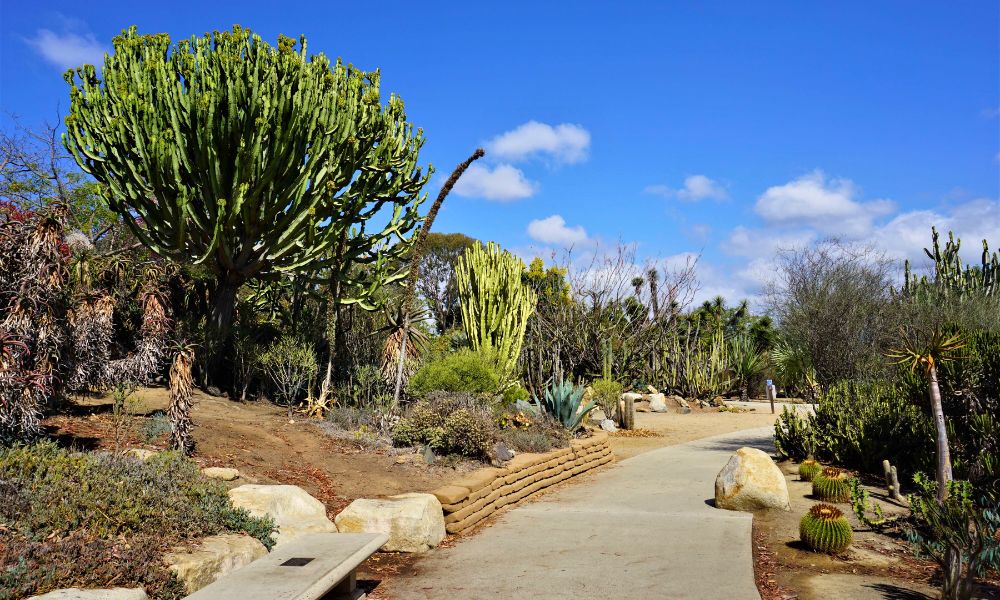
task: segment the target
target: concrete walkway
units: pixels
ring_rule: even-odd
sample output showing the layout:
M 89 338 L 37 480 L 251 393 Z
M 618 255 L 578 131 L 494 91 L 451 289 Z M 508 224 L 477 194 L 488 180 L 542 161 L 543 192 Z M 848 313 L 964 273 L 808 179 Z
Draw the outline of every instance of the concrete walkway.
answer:
M 436 550 L 417 562 L 414 576 L 395 581 L 388 594 L 399 600 L 430 598 L 471 599 L 493 598 L 586 599 L 700 599 L 759 600 L 753 577 L 750 515 L 717 509 L 707 504 L 714 496 L 714 479 L 735 449 L 750 445 L 771 452 L 773 427 L 753 429 L 655 450 L 627 460 L 505 514 L 496 523 L 451 548 Z

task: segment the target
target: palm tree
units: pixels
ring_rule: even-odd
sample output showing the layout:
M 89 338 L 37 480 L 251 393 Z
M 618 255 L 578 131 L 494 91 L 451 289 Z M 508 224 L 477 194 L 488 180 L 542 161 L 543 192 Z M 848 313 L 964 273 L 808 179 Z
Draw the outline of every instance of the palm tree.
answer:
M 895 364 L 908 364 L 913 373 L 920 369 L 927 381 L 932 414 L 936 430 L 937 466 L 936 476 L 938 501 L 943 502 L 948 496 L 948 484 L 953 478 L 948 437 L 938 379 L 937 364 L 955 360 L 957 351 L 964 347 L 964 342 L 959 334 L 947 336 L 937 328 L 923 344 L 916 340 L 917 336 L 909 336 L 902 329 L 903 347 L 890 352 L 889 357 L 895 359 Z

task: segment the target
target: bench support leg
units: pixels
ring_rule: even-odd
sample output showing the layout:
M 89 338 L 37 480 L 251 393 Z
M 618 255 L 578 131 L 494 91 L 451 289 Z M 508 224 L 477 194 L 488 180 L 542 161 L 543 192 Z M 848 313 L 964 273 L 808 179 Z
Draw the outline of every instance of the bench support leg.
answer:
M 365 598 L 366 594 L 356 586 L 356 571 L 350 571 L 352 572 L 334 588 L 323 597 L 323 600 L 361 600 Z

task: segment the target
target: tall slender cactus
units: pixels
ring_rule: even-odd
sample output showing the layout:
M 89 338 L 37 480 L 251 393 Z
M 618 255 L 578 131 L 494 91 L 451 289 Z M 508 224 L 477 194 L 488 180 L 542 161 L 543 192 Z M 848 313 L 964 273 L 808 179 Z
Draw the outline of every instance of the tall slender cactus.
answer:
M 514 371 L 521 349 L 529 317 L 534 311 L 537 300 L 535 292 L 521 280 L 526 267 L 520 259 L 491 242 L 486 247 L 478 243 L 465 251 L 456 264 L 455 275 L 461 306 L 463 326 L 474 349 L 496 352 L 503 378 L 508 378 Z
M 949 231 L 948 240 L 942 250 L 939 240 L 940 235 L 936 228 L 932 226 L 932 249 L 925 248 L 924 252 L 934 263 L 934 272 L 933 279 L 913 274 L 908 259 L 905 264 L 904 294 L 911 296 L 920 296 L 932 288 L 941 293 L 961 299 L 972 294 L 979 294 L 990 297 L 1000 297 L 1000 253 L 996 252 L 990 253 L 987 239 L 982 240 L 983 248 L 980 265 L 965 265 L 959 253 L 962 241 Z

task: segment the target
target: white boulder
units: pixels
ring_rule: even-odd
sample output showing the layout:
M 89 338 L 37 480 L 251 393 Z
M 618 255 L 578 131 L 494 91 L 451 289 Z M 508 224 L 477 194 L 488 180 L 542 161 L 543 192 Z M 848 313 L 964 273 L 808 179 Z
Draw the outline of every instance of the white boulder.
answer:
M 773 509 L 790 510 L 788 489 L 784 475 L 768 454 L 756 448 L 742 447 L 733 455 L 717 476 L 715 484 L 715 506 L 724 509 L 750 512 L 761 509 Z
M 207 467 L 200 470 L 203 476 L 210 478 L 226 481 L 231 481 L 240 477 L 240 474 L 238 470 L 234 468 L 220 467 Z
M 79 588 L 66 588 L 31 597 L 26 600 L 147 600 L 148 597 L 144 589 L 140 588 L 83 589 Z
M 667 407 L 665 394 L 660 393 L 647 395 L 649 402 L 649 407 L 651 411 L 660 413 L 667 412 L 668 408 Z
M 251 514 L 258 517 L 269 516 L 274 520 L 278 530 L 273 536 L 278 546 L 304 534 L 314 533 L 337 532 L 336 526 L 326 515 L 326 507 L 318 500 L 310 495 L 301 488 L 293 485 L 267 485 L 248 484 L 232 488 L 228 493 L 234 507 L 246 509 Z
M 437 546 L 444 538 L 446 534 L 441 502 L 433 494 L 417 493 L 409 493 L 390 497 L 385 499 L 357 499 L 335 517 L 337 530 L 342 533 L 387 533 L 390 539 L 380 548 L 384 551 L 419 553 Z
M 221 577 L 254 561 L 268 553 L 266 548 L 258 539 L 238 534 L 224 534 L 203 538 L 195 548 L 177 550 L 164 556 L 166 563 L 184 585 L 188 594 L 192 593 L 212 583 Z

